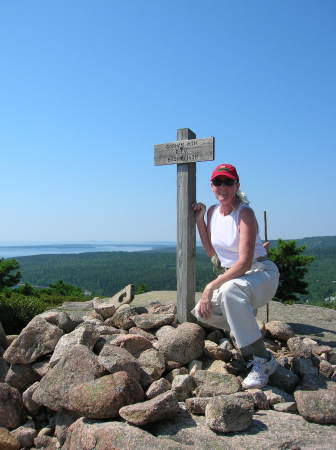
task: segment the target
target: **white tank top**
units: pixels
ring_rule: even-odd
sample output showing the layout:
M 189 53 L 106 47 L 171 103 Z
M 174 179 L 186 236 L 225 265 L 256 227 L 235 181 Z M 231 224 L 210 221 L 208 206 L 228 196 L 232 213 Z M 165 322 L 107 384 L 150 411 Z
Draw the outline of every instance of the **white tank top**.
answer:
M 211 237 L 211 243 L 219 258 L 222 267 L 231 267 L 234 263 L 238 261 L 239 253 L 239 244 L 240 234 L 238 229 L 240 212 L 243 208 L 250 207 L 246 204 L 242 203 L 238 208 L 234 210 L 228 215 L 224 215 L 220 213 L 220 205 L 216 206 L 211 217 L 210 225 Z M 265 249 L 263 246 L 258 232 L 257 231 L 254 259 L 267 254 Z

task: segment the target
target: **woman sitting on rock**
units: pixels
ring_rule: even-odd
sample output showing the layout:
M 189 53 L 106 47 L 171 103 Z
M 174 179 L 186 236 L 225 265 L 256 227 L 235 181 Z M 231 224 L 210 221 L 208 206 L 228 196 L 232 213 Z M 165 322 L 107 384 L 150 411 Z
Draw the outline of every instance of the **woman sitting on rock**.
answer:
M 243 389 L 262 387 L 268 383 L 268 377 L 276 371 L 278 362 L 266 348 L 255 317 L 255 310 L 269 302 L 275 294 L 279 279 L 279 273 L 275 264 L 267 258 L 267 253 L 259 237 L 258 226 L 253 210 L 249 207 L 248 202 L 244 194 L 240 192 L 239 176 L 234 166 L 227 164 L 220 164 L 213 172 L 211 176 L 211 188 L 219 204 L 210 207 L 207 216 L 207 226 L 204 219 L 206 208 L 203 203 L 194 203 L 193 208 L 196 215 L 196 221 L 201 240 L 205 250 L 210 257 L 220 260 L 221 274 L 206 286 L 198 303 L 193 312 L 199 321 L 217 328 L 231 331 L 239 348 L 244 356 L 253 355 L 253 359 L 250 364 L 252 368 L 249 374 L 242 383 Z

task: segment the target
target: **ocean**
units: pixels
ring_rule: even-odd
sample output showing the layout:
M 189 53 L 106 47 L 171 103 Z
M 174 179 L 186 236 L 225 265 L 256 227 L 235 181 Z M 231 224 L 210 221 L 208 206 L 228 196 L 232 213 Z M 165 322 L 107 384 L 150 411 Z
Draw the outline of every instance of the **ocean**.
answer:
M 59 243 L 37 244 L 16 244 L 10 245 L 0 244 L 0 258 L 13 258 L 23 256 L 28 256 L 46 254 L 75 254 L 91 252 L 111 252 L 122 251 L 127 252 L 146 251 L 158 248 L 175 246 L 175 243 L 161 242 L 156 242 L 154 243 Z

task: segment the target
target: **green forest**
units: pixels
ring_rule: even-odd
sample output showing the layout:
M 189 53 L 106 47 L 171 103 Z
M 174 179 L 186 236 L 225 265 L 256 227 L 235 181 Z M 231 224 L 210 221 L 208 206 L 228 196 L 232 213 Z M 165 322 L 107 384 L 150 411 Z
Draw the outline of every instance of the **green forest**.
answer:
M 87 253 L 72 255 L 39 255 L 15 258 L 19 263 L 23 282 L 28 282 L 35 286 L 45 287 L 59 280 L 69 283 L 89 292 L 93 295 L 111 296 L 127 284 L 131 283 L 138 287 L 143 284 L 147 290 L 176 290 L 176 252 L 174 247 L 166 247 L 148 251 L 134 252 L 109 252 Z M 336 236 L 329 237 L 316 237 L 295 240 L 297 245 L 306 247 L 304 254 L 315 257 L 313 261 L 308 267 L 306 278 L 308 285 L 308 294 L 300 297 L 301 301 L 309 300 L 309 303 L 318 304 L 327 297 L 335 295 L 336 287 Z M 215 276 L 209 259 L 201 247 L 197 247 L 197 261 L 196 290 L 201 291 L 207 282 Z M 273 248 L 277 246 L 277 241 L 270 241 Z

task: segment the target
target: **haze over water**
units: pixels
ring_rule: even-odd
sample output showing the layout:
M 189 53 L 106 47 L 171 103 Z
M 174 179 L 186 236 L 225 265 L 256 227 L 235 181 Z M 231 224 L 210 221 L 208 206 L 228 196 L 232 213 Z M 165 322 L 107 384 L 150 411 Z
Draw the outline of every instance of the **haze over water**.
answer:
M 75 254 L 91 252 L 114 252 L 121 251 L 128 252 L 145 251 L 155 249 L 153 248 L 172 246 L 176 244 L 172 243 L 163 243 L 158 242 L 154 243 L 59 243 L 37 244 L 0 244 L 0 257 L 5 258 L 11 258 L 23 256 L 28 256 L 46 254 Z

